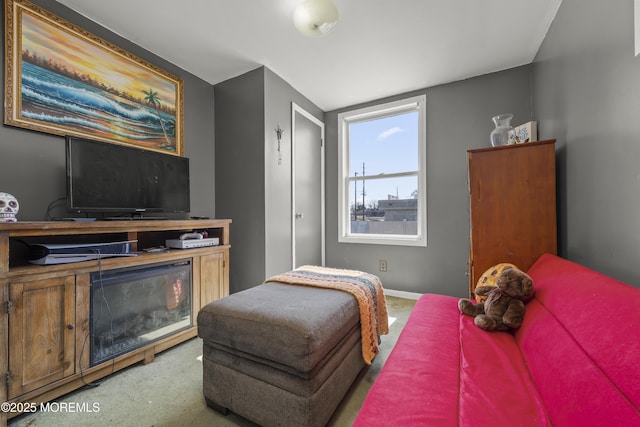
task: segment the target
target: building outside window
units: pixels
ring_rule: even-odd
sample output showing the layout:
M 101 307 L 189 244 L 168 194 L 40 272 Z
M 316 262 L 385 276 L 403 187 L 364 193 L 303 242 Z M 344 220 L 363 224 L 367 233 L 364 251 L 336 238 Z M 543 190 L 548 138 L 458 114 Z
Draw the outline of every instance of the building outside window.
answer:
M 339 138 L 339 242 L 426 246 L 426 138 L 425 134 L 426 116 L 426 97 L 423 95 L 338 114 Z

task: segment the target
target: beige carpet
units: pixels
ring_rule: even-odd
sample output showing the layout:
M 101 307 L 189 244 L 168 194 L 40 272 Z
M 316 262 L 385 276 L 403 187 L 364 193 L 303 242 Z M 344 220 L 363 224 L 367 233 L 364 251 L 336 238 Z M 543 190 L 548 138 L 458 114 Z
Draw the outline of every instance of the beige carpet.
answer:
M 84 388 L 55 400 L 61 405 L 52 405 L 53 408 L 62 407 L 64 403 L 81 408 L 86 407 L 95 411 L 85 413 L 65 411 L 28 414 L 9 420 L 8 427 L 44 426 L 51 427 L 85 427 L 172 426 L 255 426 L 252 422 L 232 413 L 225 417 L 207 407 L 202 394 L 202 366 L 200 359 L 202 352 L 202 341 L 197 337 L 174 348 L 157 355 L 154 362 L 148 365 L 138 364 L 105 378 L 99 387 Z M 395 343 L 416 301 L 388 296 L 387 301 L 390 318 L 395 318 L 388 335 L 383 336 L 379 354 L 370 367 L 365 367 L 334 414 L 328 425 L 339 427 L 351 425 L 369 390 Z

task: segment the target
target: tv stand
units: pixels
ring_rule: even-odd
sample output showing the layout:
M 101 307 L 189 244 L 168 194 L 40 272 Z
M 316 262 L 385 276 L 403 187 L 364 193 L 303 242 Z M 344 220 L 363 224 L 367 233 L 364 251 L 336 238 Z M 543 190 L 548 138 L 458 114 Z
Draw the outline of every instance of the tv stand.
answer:
M 62 221 L 0 223 L 0 346 L 0 372 L 6 373 L 6 386 L 0 387 L 0 402 L 40 404 L 58 397 L 140 361 L 150 364 L 157 353 L 197 336 L 197 313 L 207 303 L 229 294 L 229 229 L 231 220 L 121 220 L 81 222 Z M 134 269 L 168 263 L 188 265 L 191 277 L 191 305 L 192 321 L 189 325 L 148 344 L 91 366 L 89 333 L 91 313 L 91 274 L 101 271 Z M 23 243 L 101 243 L 114 241 L 135 241 L 131 248 L 139 255 L 61 264 L 35 265 L 28 263 L 29 247 Z M 220 245 L 190 249 L 173 249 L 161 252 L 143 251 L 147 249 L 164 245 L 167 239 L 177 239 L 182 233 L 206 231 L 209 236 L 219 238 Z M 7 419 L 21 414 L 0 412 L 0 426 L 5 426 Z M 27 411 L 31 406 L 19 404 L 16 408 L 24 407 Z

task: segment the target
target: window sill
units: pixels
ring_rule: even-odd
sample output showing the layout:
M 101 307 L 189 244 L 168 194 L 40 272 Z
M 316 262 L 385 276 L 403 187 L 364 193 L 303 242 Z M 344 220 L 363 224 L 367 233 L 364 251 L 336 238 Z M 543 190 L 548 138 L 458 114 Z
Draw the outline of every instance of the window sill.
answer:
M 354 243 L 359 244 L 382 245 L 410 246 L 413 247 L 427 247 L 427 242 L 426 237 L 420 236 L 409 236 L 387 235 L 346 235 L 338 238 L 339 243 Z

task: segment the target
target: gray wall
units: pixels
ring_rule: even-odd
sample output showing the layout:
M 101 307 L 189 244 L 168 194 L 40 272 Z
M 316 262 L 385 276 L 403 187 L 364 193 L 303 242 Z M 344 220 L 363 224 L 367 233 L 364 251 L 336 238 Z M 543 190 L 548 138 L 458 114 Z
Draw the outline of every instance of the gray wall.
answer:
M 531 73 L 529 65 L 470 79 L 330 112 L 325 115 L 327 138 L 326 159 L 327 213 L 327 265 L 340 268 L 354 268 L 378 274 L 387 289 L 420 293 L 433 292 L 463 297 L 468 295 L 467 265 L 469 250 L 469 218 L 466 150 L 490 146 L 489 135 L 493 127 L 491 116 L 511 111 L 514 115 L 513 124 L 518 125 L 530 120 Z M 339 112 L 426 92 L 427 102 L 427 248 L 345 243 L 338 243 L 337 218 L 337 170 L 337 116 Z M 388 272 L 378 272 L 378 261 L 387 260 Z
M 264 211 L 265 207 L 264 178 L 264 69 L 260 68 L 240 76 L 215 85 L 216 157 L 216 203 L 218 216 L 232 219 L 230 261 L 230 292 L 232 293 L 257 285 L 264 279 L 265 261 L 264 249 L 265 229 Z
M 322 118 L 322 111 L 269 69 L 262 67 L 245 74 L 215 85 L 216 137 L 216 204 L 218 216 L 232 218 L 230 289 L 232 293 L 258 285 L 272 274 L 291 270 L 291 101 L 296 103 L 318 117 Z M 281 145 L 282 165 L 277 164 L 277 141 L 275 131 L 279 124 L 284 131 Z
M 38 0 L 34 3 L 110 42 L 179 77 L 184 80 L 184 136 L 185 156 L 190 158 L 191 166 L 191 210 L 194 215 L 215 217 L 214 189 L 214 133 L 213 86 L 99 26 L 56 2 Z M 3 165 L 0 169 L 0 191 L 8 192 L 16 196 L 20 203 L 19 221 L 34 221 L 45 220 L 47 207 L 52 202 L 66 195 L 65 184 L 65 163 L 64 138 L 3 125 L 0 129 L 0 158 Z M 68 216 L 63 203 L 56 206 L 51 215 L 61 217 Z M 2 8 L 3 19 L 0 20 L 0 30 L 4 35 L 4 8 Z M 4 82 L 4 67 L 2 67 L 2 79 Z
M 640 275 L 635 268 L 636 254 L 640 252 L 640 182 L 639 107 L 640 59 L 633 56 L 633 2 L 603 2 L 596 0 L 564 0 L 533 65 L 413 92 L 427 94 L 428 248 L 339 244 L 337 240 L 337 112 L 365 106 L 359 105 L 324 114 L 327 134 L 326 169 L 327 265 L 356 268 L 379 273 L 387 288 L 412 292 L 438 292 L 464 297 L 467 288 L 468 226 L 468 200 L 466 184 L 466 149 L 489 146 L 490 117 L 501 112 L 514 112 L 514 124 L 537 119 L 540 139 L 557 138 L 559 245 L 561 255 L 638 286 Z M 265 67 L 216 87 L 216 116 L 214 121 L 214 90 L 211 85 L 101 27 L 56 2 L 34 0 L 39 5 L 138 56 L 184 79 L 185 155 L 191 159 L 192 214 L 232 218 L 232 291 L 253 286 L 270 274 L 287 269 L 290 258 L 290 101 L 295 101 L 318 117 L 320 109 Z M 14 194 L 21 202 L 20 220 L 44 220 L 48 204 L 65 195 L 64 138 L 2 125 L 0 129 L 0 190 Z M 232 97 L 238 108 L 232 112 L 220 107 L 217 97 L 224 85 L 234 86 Z M 283 165 L 277 165 L 274 128 L 279 124 L 285 131 L 283 142 Z M 380 258 L 388 260 L 388 273 L 376 272 Z M 224 139 L 222 146 L 216 147 L 214 131 Z M 236 125 L 235 134 L 228 129 L 228 122 Z M 52 214 L 66 216 L 59 207 Z M 4 33 L 4 18 L 0 24 Z
M 637 267 L 640 250 L 640 83 L 640 57 L 634 57 L 633 1 L 604 2 L 600 0 L 564 0 L 535 60 L 533 67 L 533 112 L 538 121 L 540 136 L 557 138 L 557 160 L 560 255 L 640 287 L 640 273 Z
M 265 278 L 276 274 L 290 270 L 292 266 L 292 193 L 291 171 L 292 112 L 292 101 L 320 120 L 323 120 L 323 111 L 296 90 L 285 81 L 269 69 L 265 67 L 265 117 L 264 126 L 265 162 L 265 220 L 266 224 L 265 249 Z M 275 130 L 279 125 L 284 131 L 281 144 L 282 163 L 278 165 L 277 140 Z

